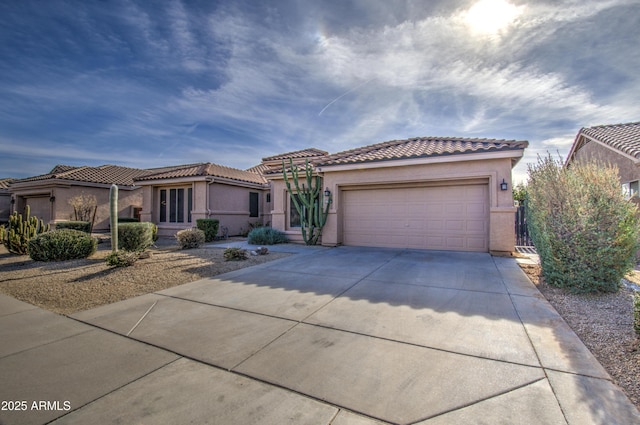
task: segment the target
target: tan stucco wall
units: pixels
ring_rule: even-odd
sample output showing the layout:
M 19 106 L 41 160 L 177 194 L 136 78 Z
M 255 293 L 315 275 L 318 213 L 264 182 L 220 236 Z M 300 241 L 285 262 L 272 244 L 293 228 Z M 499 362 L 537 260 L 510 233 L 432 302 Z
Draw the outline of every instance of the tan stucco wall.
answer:
M 264 223 L 265 203 L 266 190 L 219 184 L 211 184 L 209 190 L 210 198 L 209 202 L 211 211 L 210 212 L 211 218 L 217 218 L 220 222 L 220 226 L 226 226 L 229 231 L 229 235 L 238 235 L 249 230 L 249 224 Z M 250 217 L 250 193 L 258 193 L 258 217 Z
M 94 195 L 98 205 L 94 225 L 94 231 L 107 231 L 109 227 L 109 196 L 110 188 L 74 185 L 54 185 L 49 186 L 26 188 L 12 190 L 16 198 L 16 211 L 22 212 L 30 196 L 41 195 L 47 199 L 54 195 L 55 201 L 43 206 L 48 210 L 43 216 L 50 218 L 49 223 L 53 225 L 57 222 L 75 220 L 73 207 L 69 203 L 70 199 L 81 194 Z M 122 218 L 127 217 L 133 217 L 133 207 L 142 207 L 142 191 L 140 187 L 132 190 L 120 189 L 118 195 L 118 216 Z
M 597 142 L 589 141 L 578 150 L 575 154 L 575 160 L 590 160 L 594 159 L 609 164 L 616 165 L 619 170 L 619 175 L 621 183 L 627 183 L 631 181 L 640 180 L 640 165 L 628 157 L 624 156 L 609 148 Z
M 72 186 L 68 188 L 55 188 L 54 192 L 55 196 L 55 213 L 54 222 L 63 221 L 74 220 L 75 218 L 73 207 L 67 202 L 72 198 L 82 194 L 95 196 L 97 203 L 96 215 L 94 225 L 94 231 L 108 231 L 110 224 L 110 209 L 109 205 L 110 197 L 110 188 L 96 188 Z M 142 192 L 140 188 L 132 190 L 118 189 L 118 218 L 132 218 L 134 213 L 133 208 L 142 206 Z
M 265 197 L 267 190 L 260 188 L 252 188 L 202 180 L 201 181 L 183 182 L 172 184 L 145 185 L 142 190 L 144 201 L 143 210 L 141 216 L 144 221 L 151 221 L 158 224 L 160 236 L 173 236 L 179 230 L 196 226 L 196 220 L 203 218 L 212 218 L 220 220 L 220 226 L 226 226 L 229 230 L 229 236 L 237 235 L 249 229 L 249 223 L 263 222 L 266 210 L 270 205 L 265 206 Z M 193 187 L 192 223 L 159 223 L 159 209 L 160 189 Z M 259 205 L 259 217 L 250 217 L 250 203 L 249 196 L 250 192 L 258 193 Z
M 331 172 L 329 167 L 325 167 L 323 186 L 329 188 L 333 195 L 333 201 L 323 233 L 322 244 L 332 246 L 342 244 L 341 191 L 345 188 L 358 186 L 365 187 L 374 185 L 415 184 L 438 181 L 442 182 L 484 179 L 488 182 L 490 211 L 489 226 L 489 249 L 493 251 L 513 251 L 515 242 L 514 219 L 515 209 L 513 205 L 511 177 L 511 158 L 498 158 L 480 160 L 373 168 L 380 164 L 373 163 L 364 164 L 358 169 Z M 288 229 L 289 199 L 283 179 L 277 178 L 272 181 L 274 194 L 272 216 L 273 227 L 285 231 L 291 241 L 302 241 L 299 228 Z M 503 178 L 508 183 L 509 191 L 500 191 L 499 185 Z

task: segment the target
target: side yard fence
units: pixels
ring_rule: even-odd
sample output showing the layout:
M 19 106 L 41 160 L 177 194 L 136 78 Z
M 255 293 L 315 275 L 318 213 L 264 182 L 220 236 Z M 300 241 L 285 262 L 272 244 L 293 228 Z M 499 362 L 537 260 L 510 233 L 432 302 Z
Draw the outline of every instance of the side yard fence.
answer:
M 525 207 L 522 205 L 517 207 L 517 210 L 515 216 L 515 220 L 516 246 L 533 246 L 528 230 L 527 226 L 527 222 L 525 212 Z

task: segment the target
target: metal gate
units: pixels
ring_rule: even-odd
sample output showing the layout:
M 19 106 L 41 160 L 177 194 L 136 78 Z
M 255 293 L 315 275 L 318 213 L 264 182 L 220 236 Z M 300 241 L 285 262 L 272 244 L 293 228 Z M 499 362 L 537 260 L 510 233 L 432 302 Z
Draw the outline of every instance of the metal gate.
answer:
M 525 207 L 522 205 L 517 207 L 515 216 L 515 220 L 516 246 L 533 246 L 529 233 L 527 225 L 527 221 L 525 211 Z

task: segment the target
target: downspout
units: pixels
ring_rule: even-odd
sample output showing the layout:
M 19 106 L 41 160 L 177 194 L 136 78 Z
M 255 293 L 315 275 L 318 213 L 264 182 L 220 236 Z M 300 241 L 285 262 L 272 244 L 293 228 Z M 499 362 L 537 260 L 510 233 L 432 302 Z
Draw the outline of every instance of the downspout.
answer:
M 214 183 L 215 183 L 215 179 L 212 177 L 208 177 L 206 178 L 207 184 L 206 191 L 205 195 L 206 209 L 207 218 L 210 218 L 212 213 L 211 209 L 209 208 L 210 206 L 210 185 Z

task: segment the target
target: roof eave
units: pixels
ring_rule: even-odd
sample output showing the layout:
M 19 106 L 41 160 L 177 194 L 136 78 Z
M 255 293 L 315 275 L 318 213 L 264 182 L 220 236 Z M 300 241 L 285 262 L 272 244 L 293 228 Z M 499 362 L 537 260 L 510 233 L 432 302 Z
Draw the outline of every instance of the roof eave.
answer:
M 102 188 L 109 189 L 113 183 L 102 183 L 73 180 L 53 178 L 54 179 L 32 180 L 33 181 L 15 182 L 11 183 L 8 189 L 13 193 L 20 190 L 35 189 L 43 189 L 57 187 L 67 187 L 76 186 L 96 188 Z M 124 190 L 134 190 L 141 187 L 135 184 L 133 185 L 116 183 L 119 189 Z
M 491 152 L 474 152 L 422 157 L 366 161 L 343 164 L 323 165 L 318 165 L 315 169 L 319 172 L 332 172 L 371 168 L 378 168 L 395 167 L 411 165 L 420 165 L 438 163 L 484 160 L 489 159 L 511 158 L 517 161 L 512 163 L 512 168 L 522 157 L 524 152 L 524 148 L 514 148 L 512 149 L 495 151 Z
M 619 155 L 623 156 L 631 160 L 636 164 L 640 164 L 640 158 L 638 158 L 621 150 L 614 147 L 607 143 L 603 142 L 592 136 L 587 135 L 582 133 L 582 128 L 576 137 L 576 138 L 570 150 L 564 165 L 565 167 L 569 165 L 569 163 L 573 161 L 576 153 L 581 148 L 586 144 L 586 141 L 594 142 L 614 152 Z

